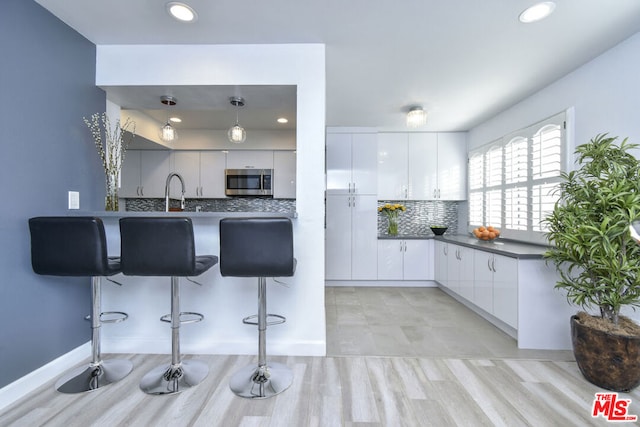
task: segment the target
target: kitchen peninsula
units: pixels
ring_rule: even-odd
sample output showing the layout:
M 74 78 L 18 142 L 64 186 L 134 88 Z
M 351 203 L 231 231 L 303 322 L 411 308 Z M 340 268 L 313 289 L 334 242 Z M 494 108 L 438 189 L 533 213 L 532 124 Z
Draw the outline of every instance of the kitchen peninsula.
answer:
M 183 339 L 182 352 L 186 354 L 255 354 L 256 338 L 255 328 L 242 323 L 241 319 L 256 312 L 257 288 L 257 279 L 251 278 L 222 277 L 217 265 L 195 279 L 197 283 L 185 279 L 181 280 L 181 305 L 183 310 L 202 313 L 205 317 L 202 322 L 184 325 L 182 329 Z M 102 288 L 102 304 L 105 311 L 119 310 L 128 313 L 129 319 L 116 327 L 105 325 L 102 329 L 103 351 L 109 353 L 170 353 L 170 329 L 167 324 L 160 321 L 160 317 L 170 311 L 170 281 L 168 277 L 143 277 L 118 275 L 111 277 L 123 286 L 117 286 L 105 282 Z M 297 224 L 297 213 L 245 212 L 120 212 L 79 212 L 80 215 L 93 215 L 103 219 L 110 255 L 120 255 L 119 218 L 124 217 L 188 217 L 193 221 L 196 253 L 219 256 L 219 220 L 226 217 L 288 217 L 292 219 L 294 228 L 294 253 L 297 248 L 295 244 Z M 299 287 L 299 273 L 306 267 L 299 262 L 297 274 L 289 278 L 267 279 L 269 312 L 280 314 L 288 318 L 286 323 L 269 328 L 269 355 L 297 355 L 316 354 L 324 350 L 312 343 L 302 342 L 291 333 L 306 320 L 298 318 L 298 306 L 295 302 L 295 293 L 290 289 Z

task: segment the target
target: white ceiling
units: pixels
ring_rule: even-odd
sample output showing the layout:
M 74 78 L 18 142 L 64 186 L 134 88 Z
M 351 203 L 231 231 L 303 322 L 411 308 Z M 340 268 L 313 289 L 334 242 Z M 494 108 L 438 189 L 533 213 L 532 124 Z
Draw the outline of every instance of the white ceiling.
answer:
M 326 47 L 327 102 L 326 126 L 361 126 L 392 130 L 404 129 L 404 115 L 410 105 L 422 105 L 430 112 L 425 131 L 468 130 L 575 69 L 640 30 L 640 0 L 558 0 L 554 14 L 542 22 L 526 25 L 518 22 L 518 14 L 536 0 L 322 0 L 318 1 L 292 0 L 253 1 L 247 0 L 184 0 L 198 12 L 198 21 L 190 24 L 175 21 L 165 11 L 165 1 L 149 0 L 35 0 L 95 44 L 231 44 L 324 43 Z M 279 88 L 266 89 L 262 95 L 257 88 L 107 88 L 108 97 L 134 109 L 158 109 L 161 120 L 167 119 L 158 96 L 172 90 L 180 102 L 176 107 L 186 110 L 200 110 L 200 122 L 215 127 L 215 118 L 220 118 L 227 128 L 230 116 L 203 111 L 220 109 L 232 93 L 239 91 L 247 98 L 247 106 L 240 112 L 242 125 L 250 129 L 251 105 L 261 105 L 265 99 L 274 101 L 284 114 L 296 105 L 290 88 L 281 88 L 288 94 L 276 95 Z

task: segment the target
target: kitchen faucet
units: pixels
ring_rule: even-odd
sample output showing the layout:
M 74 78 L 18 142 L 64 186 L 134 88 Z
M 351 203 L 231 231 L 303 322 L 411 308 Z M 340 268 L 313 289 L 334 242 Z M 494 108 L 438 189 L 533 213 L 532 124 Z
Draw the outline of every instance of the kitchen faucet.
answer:
M 169 203 L 170 183 L 173 177 L 177 177 L 181 184 L 182 189 L 181 198 L 181 209 L 184 210 L 185 206 L 185 184 L 183 179 L 181 175 L 177 173 L 173 172 L 168 175 L 166 180 L 165 191 L 165 211 L 168 212 L 169 210 Z

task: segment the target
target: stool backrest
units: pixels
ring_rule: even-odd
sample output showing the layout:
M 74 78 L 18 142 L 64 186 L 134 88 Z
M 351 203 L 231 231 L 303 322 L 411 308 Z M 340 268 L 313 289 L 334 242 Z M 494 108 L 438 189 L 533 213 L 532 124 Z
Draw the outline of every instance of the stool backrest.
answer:
M 276 277 L 293 276 L 296 263 L 293 250 L 293 233 L 291 220 L 287 218 L 225 218 L 220 221 L 220 271 L 223 276 L 256 277 Z
M 156 217 L 127 217 L 120 220 L 121 254 L 122 272 L 127 275 L 148 276 L 188 276 L 194 273 L 196 260 L 193 227 L 190 219 L 181 217 L 170 218 Z
M 31 257 L 32 267 L 35 273 L 44 275 L 65 276 L 103 276 L 115 273 L 109 267 L 107 248 L 104 226 L 101 219 L 93 217 L 35 217 L 29 219 L 29 225 L 31 240 Z

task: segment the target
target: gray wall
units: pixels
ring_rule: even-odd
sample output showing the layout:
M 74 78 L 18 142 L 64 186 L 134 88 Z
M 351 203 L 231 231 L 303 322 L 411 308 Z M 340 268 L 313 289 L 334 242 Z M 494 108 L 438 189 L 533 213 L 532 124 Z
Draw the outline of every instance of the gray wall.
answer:
M 65 214 L 67 210 L 67 191 L 80 191 L 81 210 L 104 209 L 104 181 L 100 161 L 82 117 L 105 110 L 105 93 L 95 86 L 95 46 L 31 0 L 3 0 L 0 18 L 0 181 L 5 189 L 0 214 L 0 388 L 90 340 L 89 324 L 82 319 L 89 312 L 90 280 L 82 278 L 71 279 L 37 276 L 31 271 L 29 235 L 27 221 L 32 216 Z

